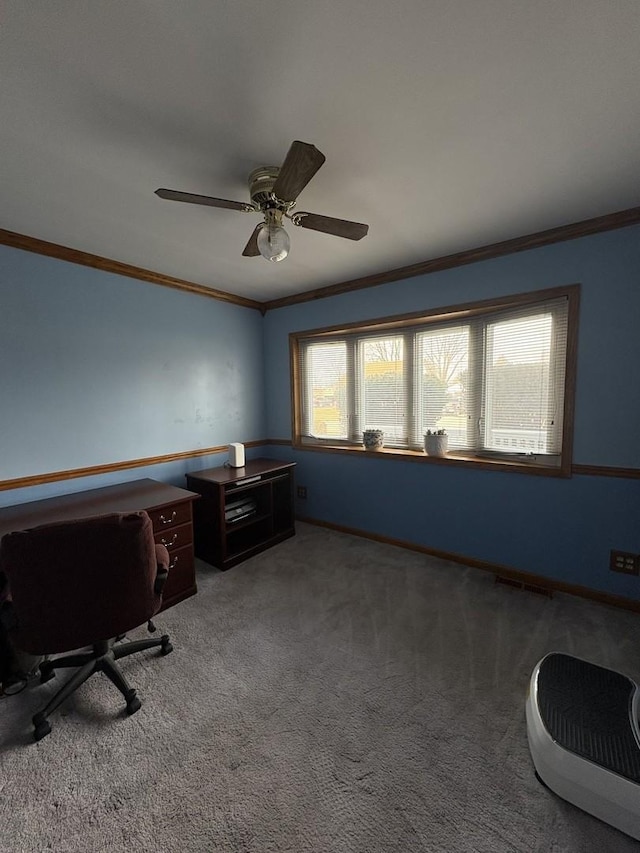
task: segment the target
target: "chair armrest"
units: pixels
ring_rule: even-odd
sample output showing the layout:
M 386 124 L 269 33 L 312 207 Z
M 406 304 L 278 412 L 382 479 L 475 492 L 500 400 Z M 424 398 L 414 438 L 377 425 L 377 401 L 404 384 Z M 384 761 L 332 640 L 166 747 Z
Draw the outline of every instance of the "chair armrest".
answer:
M 154 586 L 154 593 L 161 594 L 167 579 L 169 571 L 170 559 L 169 552 L 165 546 L 156 544 L 155 547 L 156 555 L 157 571 Z

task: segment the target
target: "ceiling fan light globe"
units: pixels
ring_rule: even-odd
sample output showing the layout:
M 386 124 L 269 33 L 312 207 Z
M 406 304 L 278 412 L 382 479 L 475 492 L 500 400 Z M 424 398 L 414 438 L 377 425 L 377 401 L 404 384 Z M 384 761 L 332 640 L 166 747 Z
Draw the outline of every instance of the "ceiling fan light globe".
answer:
M 284 259 L 288 256 L 290 248 L 290 239 L 288 234 L 282 226 L 270 224 L 265 224 L 261 229 L 257 237 L 257 243 L 260 254 L 266 259 L 272 262 L 278 262 Z

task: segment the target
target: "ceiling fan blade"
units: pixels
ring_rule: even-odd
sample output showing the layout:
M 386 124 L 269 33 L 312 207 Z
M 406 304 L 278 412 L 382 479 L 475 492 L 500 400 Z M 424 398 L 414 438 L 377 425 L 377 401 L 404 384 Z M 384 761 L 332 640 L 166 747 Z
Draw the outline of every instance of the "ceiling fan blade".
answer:
M 242 211 L 254 211 L 255 209 L 251 204 L 222 199 L 167 189 L 163 188 L 159 188 L 154 193 L 163 199 L 215 207 L 220 208 L 224 208 Z
M 248 257 L 252 257 L 260 255 L 257 242 L 258 234 L 264 223 L 259 223 L 256 227 L 253 232 L 242 253 L 243 256 Z
M 367 224 L 359 223 L 316 214 L 303 212 L 296 212 L 291 218 L 295 224 L 305 228 L 322 232 L 352 240 L 359 240 L 368 234 L 369 227 Z
M 273 193 L 280 200 L 290 202 L 295 201 L 298 196 L 325 161 L 325 157 L 314 145 L 294 140 L 289 150 L 273 187 Z

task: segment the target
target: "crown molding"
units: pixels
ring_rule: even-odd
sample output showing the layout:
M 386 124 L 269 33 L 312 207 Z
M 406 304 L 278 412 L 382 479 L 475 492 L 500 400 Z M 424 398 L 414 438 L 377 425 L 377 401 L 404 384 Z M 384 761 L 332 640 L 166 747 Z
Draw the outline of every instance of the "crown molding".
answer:
M 348 281 L 272 300 L 261 302 L 103 257 L 0 228 L 0 244 L 156 284 L 258 310 L 264 315 L 266 311 L 350 292 L 400 280 L 428 274 L 523 251 L 633 225 L 640 222 L 640 206 L 629 209 L 460 252 L 430 259 L 410 265 Z
M 258 310 L 262 310 L 262 303 L 253 300 L 184 280 L 81 251 L 33 237 L 6 230 L 0 228 L 0 244 L 51 257 L 61 260 L 144 281 Z
M 428 274 L 498 257 L 602 232 L 622 228 L 640 222 L 640 206 L 630 209 L 574 223 L 460 252 L 423 261 L 415 264 L 333 285 L 265 302 L 262 306 L 265 311 L 333 296 L 400 280 Z

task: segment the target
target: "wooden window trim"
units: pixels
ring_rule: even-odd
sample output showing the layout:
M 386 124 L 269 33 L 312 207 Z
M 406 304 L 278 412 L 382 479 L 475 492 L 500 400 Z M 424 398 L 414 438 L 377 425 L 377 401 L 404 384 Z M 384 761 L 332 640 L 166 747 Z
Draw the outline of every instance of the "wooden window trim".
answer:
M 540 476 L 569 478 L 572 473 L 572 464 L 577 358 L 578 323 L 580 284 L 571 285 L 535 291 L 459 305 L 442 307 L 412 313 L 289 333 L 292 428 L 292 445 L 293 449 L 337 453 L 362 453 L 382 459 L 391 459 L 482 470 L 506 471 Z M 451 450 L 446 457 L 431 457 L 415 449 L 383 448 L 372 453 L 360 446 L 322 440 L 311 442 L 301 438 L 302 419 L 299 366 L 300 362 L 300 342 L 310 338 L 325 339 L 358 333 L 396 331 L 416 324 L 468 318 L 519 306 L 532 305 L 566 296 L 568 304 L 566 364 L 564 399 L 564 415 L 560 466 L 553 466 L 502 457 L 494 458 Z

